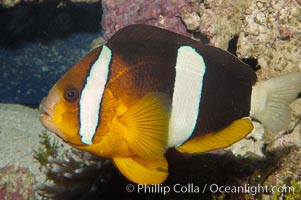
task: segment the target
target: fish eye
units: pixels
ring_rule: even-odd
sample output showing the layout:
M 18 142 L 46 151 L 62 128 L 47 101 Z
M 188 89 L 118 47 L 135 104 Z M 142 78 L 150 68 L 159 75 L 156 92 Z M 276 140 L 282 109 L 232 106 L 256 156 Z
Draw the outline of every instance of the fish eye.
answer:
M 64 96 L 65 100 L 67 100 L 69 102 L 73 102 L 77 100 L 79 95 L 79 94 L 78 90 L 74 88 L 69 88 L 71 89 L 66 89 L 64 92 Z

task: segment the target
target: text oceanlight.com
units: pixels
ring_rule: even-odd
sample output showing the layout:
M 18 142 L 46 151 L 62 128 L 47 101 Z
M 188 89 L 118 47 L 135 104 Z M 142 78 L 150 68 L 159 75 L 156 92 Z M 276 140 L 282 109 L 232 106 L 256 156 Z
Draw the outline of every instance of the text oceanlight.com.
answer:
M 215 193 L 242 193 L 254 195 L 262 193 L 294 193 L 294 187 L 285 185 L 281 186 L 271 186 L 266 185 L 264 186 L 259 184 L 255 185 L 246 184 L 237 186 L 230 186 L 214 184 L 205 184 L 201 186 L 191 183 L 186 184 L 176 184 L 172 186 L 161 184 L 154 184 L 150 185 L 140 184 L 137 185 L 129 184 L 126 187 L 127 192 L 134 192 L 148 194 L 160 194 L 167 195 L 168 193 L 191 194 L 208 193 L 206 192 Z

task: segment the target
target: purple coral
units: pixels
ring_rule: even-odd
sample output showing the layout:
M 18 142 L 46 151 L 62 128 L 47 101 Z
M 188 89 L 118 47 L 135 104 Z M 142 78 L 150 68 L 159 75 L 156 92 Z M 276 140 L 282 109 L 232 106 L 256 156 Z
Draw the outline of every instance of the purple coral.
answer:
M 34 197 L 34 190 L 32 189 L 35 184 L 35 178 L 33 174 L 26 168 L 22 167 L 18 165 L 8 165 L 8 166 L 1 168 L 0 169 L 0 199 L 12 200 L 19 199 L 17 200 L 33 199 Z
M 129 1 L 119 0 L 102 0 L 103 11 L 102 26 L 104 30 L 104 37 L 107 41 L 115 32 L 124 27 L 131 24 L 147 24 L 156 26 L 161 27 L 174 32 L 190 37 L 193 36 L 189 33 L 188 33 L 185 26 L 182 22 L 179 15 L 181 13 L 191 9 L 188 1 L 182 0 L 175 1 L 167 0 L 156 0 L 152 1 L 142 0 L 133 0 Z

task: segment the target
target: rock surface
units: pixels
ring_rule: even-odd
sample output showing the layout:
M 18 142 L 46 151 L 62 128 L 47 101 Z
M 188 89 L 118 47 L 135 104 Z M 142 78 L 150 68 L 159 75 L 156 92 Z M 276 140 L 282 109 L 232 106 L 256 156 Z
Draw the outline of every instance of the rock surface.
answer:
M 118 30 L 128 25 L 133 24 L 147 24 L 156 26 L 161 27 L 174 32 L 185 35 L 189 37 L 192 35 L 186 31 L 186 29 L 179 16 L 180 13 L 189 10 L 190 8 L 189 2 L 185 0 L 179 0 L 175 1 L 169 0 L 158 0 L 154 1 L 142 0 L 133 0 L 129 1 L 119 0 L 115 1 L 109 0 L 102 0 L 103 12 L 102 27 L 104 30 L 104 38 L 108 39 Z
M 201 33 L 208 37 L 211 45 L 225 49 L 233 48 L 228 45 L 233 41 L 237 41 L 234 53 L 240 58 L 248 59 L 253 58 L 257 59 L 258 64 L 261 68 L 257 73 L 260 80 L 269 78 L 281 74 L 294 71 L 301 71 L 301 5 L 299 0 L 285 0 L 281 1 L 275 0 L 270 1 L 268 0 L 245 0 L 247 1 L 231 0 L 209 0 L 203 1 L 191 0 L 192 10 L 191 14 L 182 13 L 181 17 L 188 28 L 195 33 Z M 200 17 L 193 17 L 198 14 Z
M 38 163 L 34 161 L 32 149 L 39 147 L 39 138 L 38 136 L 41 132 L 43 128 L 39 121 L 39 110 L 30 108 L 21 105 L 7 104 L 0 104 L 0 137 L 1 135 L 0 146 L 1 151 L 0 158 L 0 167 L 12 164 L 17 164 L 23 167 L 29 168 L 35 174 L 39 173 L 38 167 Z
M 13 7 L 23 2 L 28 3 L 32 2 L 35 3 L 40 3 L 50 1 L 52 0 L 1 0 L 0 2 L 0 6 L 1 5 L 5 7 Z M 74 2 L 74 3 L 78 2 L 83 3 L 90 3 L 99 2 L 99 0 L 68 0 L 66 1 L 62 1 L 62 3 L 70 2 Z
M 36 183 L 35 176 L 26 168 L 14 165 L 9 165 L 0 169 L 0 197 L 1 199 L 10 200 L 21 200 L 34 199 L 35 194 L 34 187 Z
M 39 170 L 40 164 L 34 159 L 33 155 L 34 155 L 33 151 L 37 149 L 40 145 L 40 140 L 39 135 L 44 129 L 39 120 L 39 115 L 40 113 L 38 109 L 33 109 L 25 106 L 14 104 L 0 104 L 0 147 L 1 151 L 0 156 L 0 199 L 4 199 L 4 197 L 8 199 L 22 199 L 23 196 L 30 195 L 30 200 L 34 196 L 33 189 L 36 183 L 41 182 L 45 180 L 45 174 Z M 14 187 L 19 184 L 22 188 Z M 49 136 L 54 139 L 53 133 Z M 13 175 L 18 175 L 18 179 Z M 3 173 L 7 175 L 2 176 Z M 14 198 L 16 196 L 19 198 Z
M 248 7 L 244 16 L 244 22 L 238 35 L 237 54 L 239 58 L 257 58 L 261 68 L 258 72 L 260 80 L 294 71 L 301 71 L 301 19 L 300 21 L 301 13 L 301 3 L 295 0 L 290 0 L 274 1 L 264 0 L 262 1 L 255 1 L 250 4 L 250 7 Z

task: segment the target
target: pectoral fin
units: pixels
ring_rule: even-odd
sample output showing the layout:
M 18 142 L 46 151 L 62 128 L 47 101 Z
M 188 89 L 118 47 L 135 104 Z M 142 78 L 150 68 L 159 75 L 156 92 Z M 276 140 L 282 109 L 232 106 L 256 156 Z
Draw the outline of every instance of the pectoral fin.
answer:
M 118 169 L 119 169 L 126 178 L 136 183 L 141 184 L 157 184 L 161 183 L 167 178 L 168 174 L 168 164 L 165 158 L 163 157 L 159 159 L 151 160 L 147 160 L 137 156 L 135 157 L 117 157 L 113 158 L 113 160 Z
M 210 133 L 197 137 L 191 139 L 186 142 L 181 146 L 177 148 L 178 151 L 188 153 L 200 153 L 227 147 L 245 137 L 253 130 L 253 125 L 249 118 L 243 118 L 245 119 L 240 119 L 233 122 L 227 127 L 217 132 L 211 133 Z
M 166 150 L 167 146 L 168 129 L 171 105 L 170 100 L 168 95 L 161 93 L 157 92 L 153 92 L 146 95 L 135 104 L 128 109 L 118 120 L 124 125 L 125 137 L 129 147 L 135 154 L 143 158 L 150 159 L 155 159 L 159 158 L 163 156 Z

